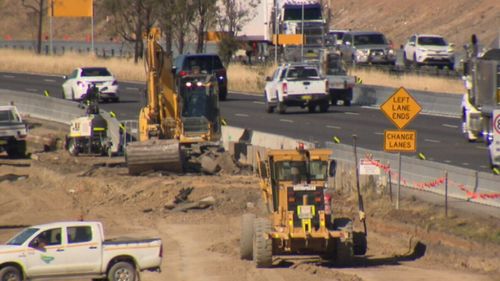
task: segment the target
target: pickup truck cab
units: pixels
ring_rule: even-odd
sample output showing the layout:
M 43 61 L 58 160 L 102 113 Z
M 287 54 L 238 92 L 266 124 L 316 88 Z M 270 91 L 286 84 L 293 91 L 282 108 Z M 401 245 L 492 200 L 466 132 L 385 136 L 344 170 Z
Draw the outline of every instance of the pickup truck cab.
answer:
M 0 280 L 14 281 L 44 279 L 66 279 L 76 277 L 83 277 L 95 280 L 106 280 L 113 281 L 124 280 L 133 281 L 138 280 L 138 272 L 146 270 L 159 271 L 162 258 L 162 243 L 160 239 L 142 239 L 104 240 L 102 224 L 98 222 L 60 222 L 34 226 L 26 228 L 12 238 L 4 245 L 0 245 Z
M 8 156 L 12 158 L 17 158 L 25 156 L 27 147 L 26 149 L 27 126 L 23 121 L 17 109 L 14 105 L 6 105 L 4 106 L 0 106 L 0 152 L 4 151 L 7 152 Z
M 276 109 L 281 114 L 285 113 L 288 106 L 298 106 L 302 108 L 308 107 L 309 112 L 314 112 L 319 105 L 320 112 L 327 112 L 329 107 L 328 85 L 328 81 L 324 78 L 320 76 L 318 68 L 316 66 L 305 64 L 283 64 L 277 68 L 272 77 L 266 77 L 265 96 L 266 112 L 271 113 Z

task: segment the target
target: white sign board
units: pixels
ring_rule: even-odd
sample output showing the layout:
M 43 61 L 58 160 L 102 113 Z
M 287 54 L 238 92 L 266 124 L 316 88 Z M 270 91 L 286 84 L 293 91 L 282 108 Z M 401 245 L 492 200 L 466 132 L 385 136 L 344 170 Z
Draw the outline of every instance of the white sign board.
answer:
M 375 164 L 373 163 L 377 161 L 371 161 L 367 159 L 360 159 L 359 168 L 360 175 L 380 175 L 380 168 L 375 165 Z
M 492 142 L 490 146 L 491 159 L 496 159 L 500 158 L 500 109 L 498 109 L 493 111 L 492 125 L 493 129 L 493 138 Z M 499 164 L 497 163 L 493 163 L 497 165 Z

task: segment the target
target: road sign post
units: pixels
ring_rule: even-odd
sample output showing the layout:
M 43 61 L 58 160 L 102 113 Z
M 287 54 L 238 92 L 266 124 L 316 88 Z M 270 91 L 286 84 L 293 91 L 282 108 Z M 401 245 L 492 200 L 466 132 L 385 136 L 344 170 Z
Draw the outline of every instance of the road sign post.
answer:
M 417 133 L 413 130 L 403 130 L 420 112 L 422 108 L 415 99 L 411 96 L 407 90 L 401 87 L 385 102 L 380 107 L 386 116 L 391 120 L 398 130 L 386 130 L 384 133 L 384 151 L 389 152 L 397 152 L 399 165 L 397 197 L 396 205 L 396 209 L 399 209 L 401 178 L 401 152 L 416 152 L 416 145 Z

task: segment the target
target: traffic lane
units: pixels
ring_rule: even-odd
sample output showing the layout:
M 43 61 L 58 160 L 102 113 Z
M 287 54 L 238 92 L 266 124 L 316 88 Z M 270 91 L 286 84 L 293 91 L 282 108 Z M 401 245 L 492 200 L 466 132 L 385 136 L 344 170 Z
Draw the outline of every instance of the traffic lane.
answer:
M 312 114 L 303 109 L 297 108 L 290 108 L 288 114 L 270 114 L 264 113 L 264 104 L 261 97 L 249 96 L 233 96 L 233 98 L 223 103 L 222 113 L 231 125 L 250 128 L 271 133 L 281 134 L 292 137 L 296 137 L 315 142 L 321 145 L 326 141 L 331 141 L 333 136 L 339 137 L 343 143 L 352 144 L 352 134 L 358 135 L 358 145 L 365 148 L 377 150 L 382 150 L 384 130 L 395 129 L 395 127 L 380 110 L 353 106 L 349 107 L 331 107 L 329 112 L 322 114 L 318 113 Z M 406 129 L 417 130 L 417 150 L 427 155 L 428 159 L 444 163 L 488 171 L 488 162 L 487 151 L 476 145 L 471 147 L 468 143 L 463 141 L 463 137 L 460 132 L 460 120 L 455 118 L 432 116 L 420 114 Z M 416 155 L 412 153 L 407 155 Z

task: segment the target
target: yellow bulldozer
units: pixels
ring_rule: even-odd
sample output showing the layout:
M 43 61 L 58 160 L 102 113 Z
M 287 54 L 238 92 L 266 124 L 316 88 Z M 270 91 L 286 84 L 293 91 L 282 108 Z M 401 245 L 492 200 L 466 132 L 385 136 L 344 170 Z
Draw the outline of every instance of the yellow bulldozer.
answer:
M 257 267 L 271 267 L 273 255 L 319 255 L 324 259 L 330 260 L 339 265 L 348 265 L 352 260 L 354 255 L 364 255 L 366 251 L 366 232 L 353 232 L 353 223 L 351 219 L 343 217 L 336 217 L 332 211 L 332 194 L 327 187 L 327 179 L 335 175 L 336 164 L 335 160 L 330 160 L 331 150 L 321 149 L 305 149 L 300 147 L 295 150 L 268 150 L 266 158 L 262 160 L 258 154 L 261 193 L 265 208 L 266 216 L 258 218 L 253 214 L 244 214 L 242 218 L 240 245 L 240 258 L 248 260 L 253 260 Z
M 159 28 L 152 28 L 146 36 L 147 46 L 146 66 L 147 82 L 147 105 L 141 109 L 139 116 L 139 132 L 138 141 L 129 143 L 124 150 L 129 173 L 135 175 L 148 171 L 154 171 L 163 170 L 175 172 L 182 172 L 194 154 L 200 158 L 203 152 L 202 147 L 220 147 L 221 127 L 217 80 L 211 75 L 195 73 L 176 79 L 172 71 L 172 61 L 170 57 L 166 56 L 159 42 L 161 34 Z M 210 163 L 209 157 L 205 157 L 203 163 Z

